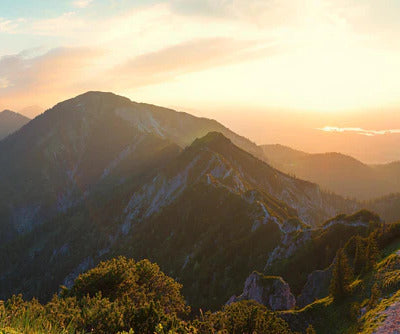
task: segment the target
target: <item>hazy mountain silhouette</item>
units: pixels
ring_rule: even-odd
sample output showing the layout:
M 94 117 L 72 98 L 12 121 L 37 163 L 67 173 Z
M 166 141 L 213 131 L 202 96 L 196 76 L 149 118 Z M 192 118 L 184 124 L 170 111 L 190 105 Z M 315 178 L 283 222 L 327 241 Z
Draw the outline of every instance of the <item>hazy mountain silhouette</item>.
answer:
M 8 110 L 3 110 L 5 111 L 0 112 L 0 140 L 6 137 L 19 129 L 30 121 L 30 119 L 22 115 L 12 111 Z
M 267 161 L 277 168 L 290 174 L 296 175 L 297 177 L 314 182 L 320 185 L 325 189 L 332 191 L 343 196 L 354 198 L 361 200 L 372 199 L 392 193 L 400 192 L 400 162 L 396 162 L 383 165 L 367 165 L 347 155 L 332 152 L 332 153 L 311 154 L 296 150 L 280 145 L 262 145 Z

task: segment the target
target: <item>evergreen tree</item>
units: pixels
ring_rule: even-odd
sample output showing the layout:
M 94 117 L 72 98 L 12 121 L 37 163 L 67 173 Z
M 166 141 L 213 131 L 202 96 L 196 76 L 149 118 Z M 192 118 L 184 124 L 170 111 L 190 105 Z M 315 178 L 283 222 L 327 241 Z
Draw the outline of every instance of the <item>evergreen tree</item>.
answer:
M 372 269 L 376 263 L 379 257 L 379 249 L 376 241 L 372 234 L 368 239 L 366 250 L 366 270 L 368 271 Z
M 366 265 L 366 253 L 363 240 L 362 241 L 361 237 L 357 236 L 355 240 L 355 253 L 353 265 L 355 274 L 361 274 L 361 273 L 364 269 Z
M 333 270 L 332 278 L 330 286 L 330 293 L 335 300 L 341 300 L 350 294 L 350 285 L 352 278 L 352 271 L 347 257 L 343 249 L 340 249 L 337 254 Z

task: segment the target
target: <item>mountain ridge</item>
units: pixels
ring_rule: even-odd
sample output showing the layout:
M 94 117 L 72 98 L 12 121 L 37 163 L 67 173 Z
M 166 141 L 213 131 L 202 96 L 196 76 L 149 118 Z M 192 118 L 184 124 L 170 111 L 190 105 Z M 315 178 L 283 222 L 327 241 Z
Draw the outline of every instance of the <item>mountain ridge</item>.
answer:
M 336 152 L 318 153 L 313 154 L 291 149 L 292 148 L 277 144 L 273 145 L 263 145 L 262 147 L 267 160 L 275 167 L 288 173 L 321 185 L 325 189 L 347 197 L 355 198 L 359 200 L 370 200 L 393 193 L 400 192 L 400 178 L 398 177 L 400 170 L 400 162 L 394 162 L 382 165 L 367 165 L 356 159 L 351 156 Z

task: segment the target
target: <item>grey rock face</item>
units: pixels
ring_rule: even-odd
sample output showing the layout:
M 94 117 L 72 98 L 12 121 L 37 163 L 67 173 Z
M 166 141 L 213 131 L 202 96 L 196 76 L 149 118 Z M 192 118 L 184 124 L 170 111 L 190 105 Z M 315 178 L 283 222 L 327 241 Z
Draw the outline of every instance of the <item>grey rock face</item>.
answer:
M 254 300 L 272 310 L 286 310 L 294 308 L 296 303 L 295 298 L 291 292 L 289 286 L 281 277 L 271 276 L 265 276 L 257 272 L 253 272 L 246 280 L 243 292 L 239 297 L 232 296 L 228 302 L 229 303 L 245 300 Z
M 329 285 L 331 280 L 332 274 L 332 266 L 331 266 L 324 270 L 317 270 L 308 275 L 308 278 L 306 283 L 297 299 L 297 304 L 299 307 L 303 307 L 313 302 L 318 299 L 326 297 L 329 293 Z

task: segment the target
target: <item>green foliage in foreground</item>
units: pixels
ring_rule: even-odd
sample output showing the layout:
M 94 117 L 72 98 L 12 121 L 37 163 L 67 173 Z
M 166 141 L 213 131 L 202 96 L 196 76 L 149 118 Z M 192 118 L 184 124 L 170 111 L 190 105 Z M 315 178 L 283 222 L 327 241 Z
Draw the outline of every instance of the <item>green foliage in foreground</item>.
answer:
M 335 262 L 336 273 L 332 278 L 330 296 L 316 301 L 298 310 L 282 311 L 281 315 L 290 325 L 293 330 L 306 331 L 308 325 L 312 325 L 316 333 L 331 334 L 371 334 L 381 325 L 387 315 L 386 311 L 388 307 L 400 301 L 400 222 L 381 226 L 373 231 L 365 238 L 356 235 L 348 241 L 344 247 L 338 250 Z M 344 272 L 350 272 L 346 276 Z
M 95 268 L 79 276 L 70 290 L 64 287 L 59 295 L 55 295 L 51 301 L 44 306 L 36 300 L 24 301 L 21 296 L 14 296 L 5 302 L 0 302 L 0 333 L 50 333 L 113 333 L 168 334 L 179 333 L 219 334 L 264 333 L 278 334 L 292 333 L 286 322 L 263 306 L 254 302 L 244 301 L 232 304 L 215 313 L 208 312 L 191 321 L 187 320 L 190 309 L 186 304 L 180 291 L 182 286 L 160 271 L 159 267 L 145 259 L 139 262 L 122 257 L 98 264 Z
M 270 311 L 264 306 L 252 301 L 242 301 L 225 306 L 221 311 L 219 311 L 214 313 L 208 312 L 193 322 L 199 333 L 205 333 L 210 334 L 217 333 L 226 334 L 259 333 L 281 334 L 288 333 L 292 333 L 287 324 L 284 320 L 280 318 Z

